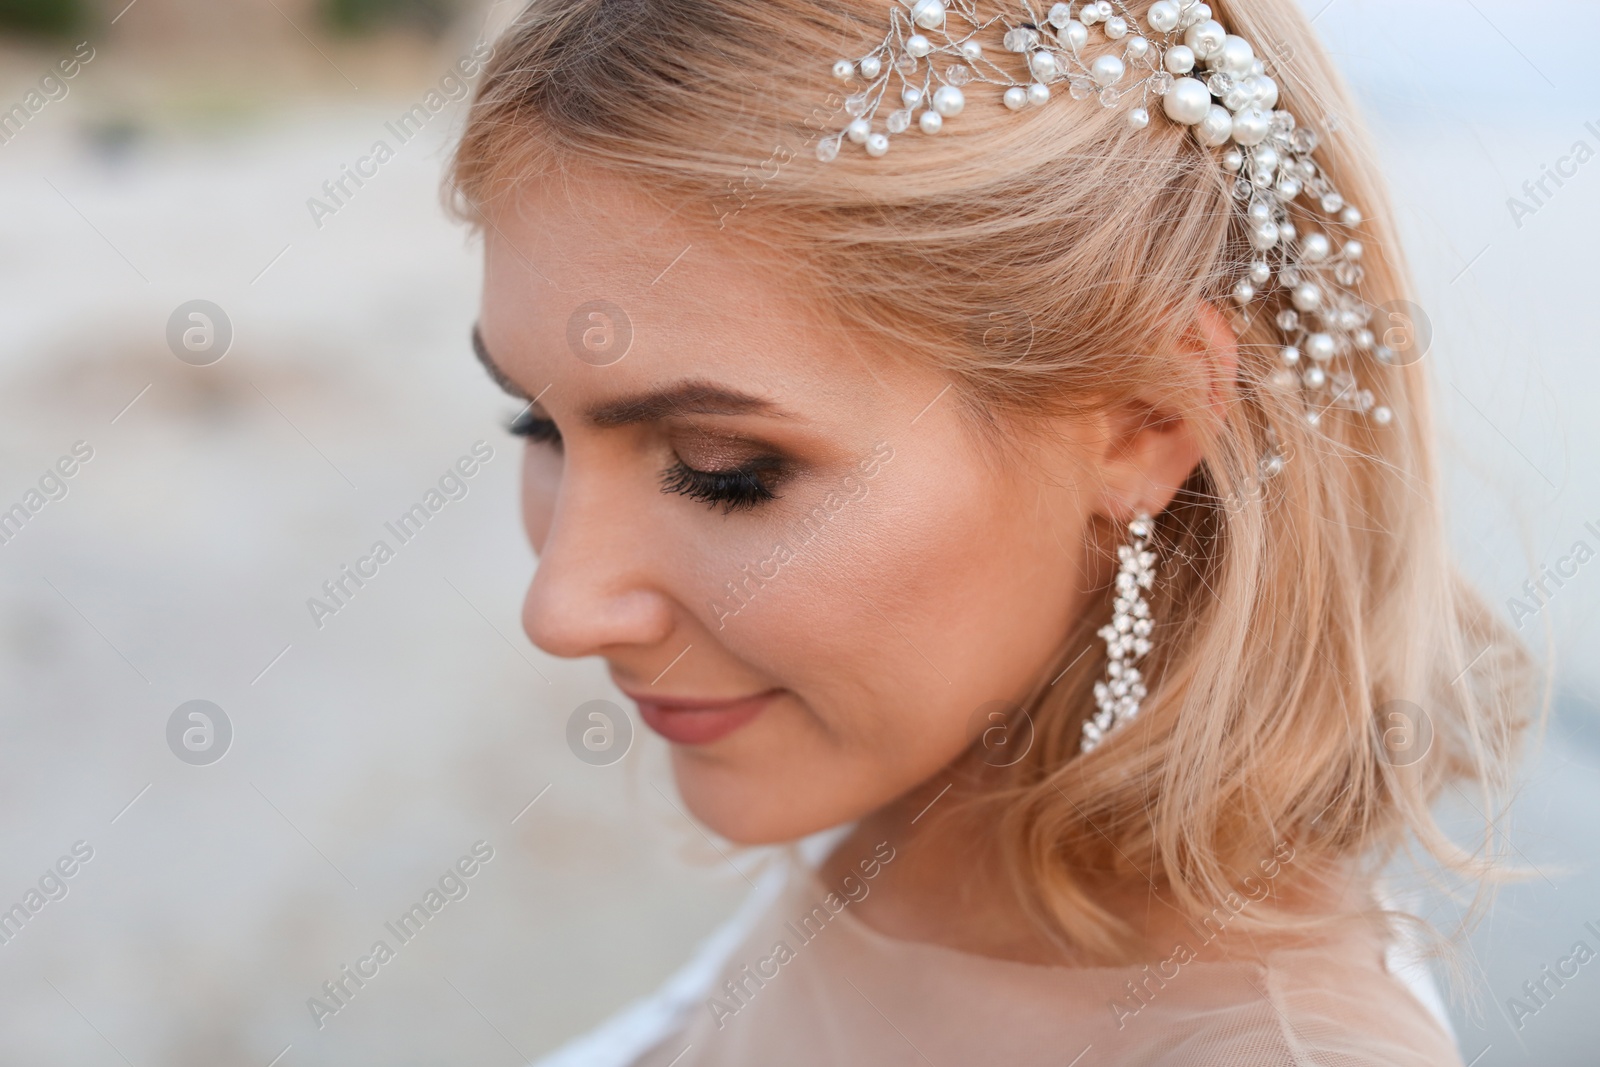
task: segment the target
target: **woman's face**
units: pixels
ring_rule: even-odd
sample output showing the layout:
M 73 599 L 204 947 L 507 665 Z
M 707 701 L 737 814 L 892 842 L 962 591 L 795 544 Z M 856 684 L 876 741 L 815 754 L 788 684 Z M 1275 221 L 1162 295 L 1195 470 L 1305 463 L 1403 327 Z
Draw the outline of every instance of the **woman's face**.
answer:
M 679 788 L 692 813 L 728 839 L 750 843 L 785 840 L 862 816 L 903 795 L 960 755 L 984 726 L 983 705 L 1016 700 L 1053 664 L 1080 601 L 1083 529 L 1100 498 L 1085 429 L 999 452 L 969 427 L 951 381 L 827 320 L 735 218 L 724 231 L 677 217 L 639 199 L 614 179 L 586 176 L 564 188 L 534 188 L 488 227 L 480 353 L 509 390 L 534 402 L 516 428 L 528 434 L 522 485 L 525 529 L 540 560 L 522 612 L 526 633 L 543 650 L 561 657 L 601 656 L 646 723 L 669 740 Z

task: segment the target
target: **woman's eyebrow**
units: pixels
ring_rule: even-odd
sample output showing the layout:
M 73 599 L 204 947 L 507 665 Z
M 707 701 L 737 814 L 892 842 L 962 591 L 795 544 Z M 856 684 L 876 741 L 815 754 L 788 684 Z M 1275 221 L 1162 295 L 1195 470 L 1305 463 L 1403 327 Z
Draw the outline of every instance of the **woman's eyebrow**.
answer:
M 531 400 L 526 392 L 506 375 L 493 360 L 482 338 L 478 325 L 474 324 L 471 333 L 471 344 L 477 358 L 491 378 L 502 390 L 514 397 L 524 400 Z
M 587 410 L 586 415 L 590 422 L 599 427 L 615 427 L 664 419 L 687 414 L 738 415 L 754 414 L 783 415 L 773 403 L 759 397 L 704 381 L 688 380 L 635 395 L 594 405 Z

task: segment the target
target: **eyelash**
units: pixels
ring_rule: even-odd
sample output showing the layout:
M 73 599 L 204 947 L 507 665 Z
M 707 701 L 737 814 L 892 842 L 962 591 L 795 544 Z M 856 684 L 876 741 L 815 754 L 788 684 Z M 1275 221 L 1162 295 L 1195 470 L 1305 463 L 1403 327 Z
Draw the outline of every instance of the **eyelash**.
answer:
M 739 468 L 717 471 L 703 471 L 691 467 L 677 459 L 661 476 L 661 491 L 682 495 L 714 508 L 720 506 L 724 514 L 754 508 L 777 497 L 773 487 L 786 473 L 781 463 L 772 457 L 759 457 Z M 534 415 L 530 407 L 514 418 L 506 426 L 508 432 L 533 442 L 548 445 L 560 451 L 562 442 L 561 435 L 553 420 Z

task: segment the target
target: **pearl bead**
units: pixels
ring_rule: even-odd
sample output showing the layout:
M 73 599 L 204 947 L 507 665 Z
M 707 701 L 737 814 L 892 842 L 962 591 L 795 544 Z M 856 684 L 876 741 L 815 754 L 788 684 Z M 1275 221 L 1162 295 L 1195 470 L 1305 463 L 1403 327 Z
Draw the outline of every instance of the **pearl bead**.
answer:
M 1179 5 L 1171 0 L 1159 0 L 1147 11 L 1147 20 L 1152 28 L 1163 33 L 1168 33 L 1177 27 L 1180 15 Z
M 1250 240 L 1254 248 L 1263 251 L 1270 249 L 1276 245 L 1280 237 L 1280 228 L 1276 223 L 1266 222 L 1250 230 Z
M 867 154 L 874 157 L 881 157 L 887 152 L 889 145 L 889 140 L 886 134 L 880 133 L 872 133 L 866 140 L 865 146 Z
M 1236 148 L 1230 148 L 1224 152 L 1221 161 L 1224 170 L 1229 173 L 1236 173 L 1243 167 L 1243 154 Z
M 1211 106 L 1211 96 L 1205 85 L 1195 78 L 1178 78 L 1163 99 L 1163 109 L 1168 118 L 1183 125 L 1192 125 L 1205 119 Z
M 1247 304 L 1255 297 L 1255 287 L 1247 280 L 1241 280 L 1236 285 L 1233 292 L 1234 300 L 1241 305 Z
M 933 110 L 944 117 L 952 117 L 960 113 L 964 106 L 964 95 L 961 89 L 952 85 L 944 85 L 935 90 L 932 101 Z
M 1370 329 L 1361 329 L 1355 334 L 1354 341 L 1355 346 L 1360 350 L 1366 351 L 1371 349 L 1375 342 L 1375 337 L 1373 333 Z
M 1114 15 L 1114 10 L 1110 0 L 1098 0 L 1096 6 L 1099 17 L 1102 22 L 1109 20 Z
M 841 80 L 848 80 L 854 73 L 854 66 L 849 60 L 841 59 L 835 62 L 832 69 L 835 76 Z
M 1026 90 L 1019 86 L 1013 86 L 1005 90 L 1002 100 L 1005 106 L 1009 109 L 1014 111 L 1025 107 L 1028 101 Z
M 1106 20 L 1104 31 L 1107 37 L 1114 40 L 1120 39 L 1126 36 L 1128 32 L 1128 26 L 1126 20 L 1119 16 L 1114 16 Z
M 1223 104 L 1231 111 L 1241 110 L 1253 103 L 1253 97 L 1240 85 L 1236 84 L 1226 92 L 1222 99 Z
M 1373 351 L 1373 356 L 1375 360 L 1386 365 L 1391 363 L 1395 357 L 1394 350 L 1385 345 L 1380 344 L 1375 347 Z
M 1037 106 L 1047 103 L 1050 97 L 1050 89 L 1042 83 L 1034 82 L 1028 86 L 1026 93 L 1027 103 Z
M 1362 214 L 1355 206 L 1346 206 L 1341 214 L 1341 221 L 1347 226 L 1357 226 L 1362 220 Z
M 942 0 L 916 0 L 911 9 L 911 19 L 918 26 L 929 29 L 936 29 L 945 25 L 946 13 Z
M 1280 227 L 1282 239 L 1287 242 L 1291 242 L 1295 240 L 1297 233 L 1297 229 L 1293 223 L 1285 221 Z
M 1269 379 L 1269 383 L 1272 387 L 1281 391 L 1287 391 L 1291 389 L 1297 384 L 1297 380 L 1293 372 L 1285 368 L 1280 368 L 1272 373 Z
M 1257 106 L 1265 110 L 1269 111 L 1276 107 L 1279 97 L 1279 88 L 1272 78 L 1258 74 L 1247 78 L 1247 88 L 1255 98 Z
M 846 135 L 851 142 L 861 144 L 866 141 L 871 131 L 869 122 L 862 118 L 856 118 L 846 128 Z
M 1321 332 L 1309 334 L 1306 340 L 1306 346 L 1307 354 L 1315 361 L 1319 363 L 1325 363 L 1332 359 L 1335 352 L 1335 342 L 1331 335 Z
M 978 41 L 969 39 L 960 45 L 960 51 L 965 58 L 971 60 L 975 60 L 981 57 L 982 53 L 982 46 Z
M 1261 144 L 1256 147 L 1252 154 L 1252 161 L 1255 168 L 1260 174 L 1263 180 L 1269 180 L 1279 164 L 1279 157 L 1277 152 L 1271 145 Z
M 1264 285 L 1270 280 L 1271 272 L 1270 265 L 1262 261 L 1255 261 L 1250 265 L 1249 274 L 1250 280 L 1257 285 Z
M 1302 311 L 1312 311 L 1319 306 L 1321 299 L 1320 289 L 1313 283 L 1307 282 L 1299 285 L 1293 290 L 1292 299 L 1295 307 Z
M 1230 34 L 1225 36 L 1221 45 L 1210 58 L 1212 67 L 1238 78 L 1246 78 L 1254 58 L 1253 51 L 1249 42 L 1240 36 Z
M 1082 8 L 1079 16 L 1082 22 L 1087 25 L 1093 25 L 1100 20 L 1099 12 L 1097 3 L 1085 3 Z
M 1138 60 L 1144 58 L 1148 53 L 1151 44 L 1145 37 L 1137 36 L 1130 39 L 1125 47 L 1125 54 L 1129 59 Z
M 1252 200 L 1247 209 L 1247 217 L 1254 223 L 1258 224 L 1267 221 L 1271 218 L 1271 207 L 1263 200 Z
M 1134 129 L 1138 130 L 1146 128 L 1149 122 L 1149 115 L 1147 110 L 1142 107 L 1135 107 L 1128 112 L 1127 117 L 1128 125 Z
M 913 57 L 920 58 L 927 56 L 933 47 L 929 38 L 921 34 L 915 34 L 907 38 L 905 45 L 906 52 Z
M 926 110 L 919 116 L 918 125 L 925 134 L 936 134 L 942 127 L 942 118 L 936 111 Z
M 1346 242 L 1343 247 L 1343 251 L 1346 258 L 1353 261 L 1361 259 L 1364 252 L 1364 246 L 1361 241 L 1354 240 Z
M 1302 262 L 1317 263 L 1327 258 L 1331 250 L 1330 242 L 1324 234 L 1312 232 L 1306 235 L 1302 243 L 1301 258 Z
M 1195 53 L 1188 46 L 1178 45 L 1167 50 L 1164 59 L 1164 67 L 1171 73 L 1177 75 L 1186 74 L 1193 70 L 1196 60 Z
M 858 65 L 861 74 L 864 78 L 871 79 L 877 78 L 881 70 L 881 62 L 877 56 L 869 56 L 860 60 Z
M 1294 366 L 1300 361 L 1301 355 L 1300 350 L 1296 347 L 1291 345 L 1284 347 L 1281 351 L 1281 360 L 1287 366 Z
M 1391 409 L 1386 406 L 1380 405 L 1373 408 L 1370 414 L 1372 421 L 1380 426 L 1386 426 L 1391 423 L 1393 416 Z
M 1299 179 L 1284 172 L 1279 178 L 1275 189 L 1283 200 L 1294 200 L 1302 190 L 1302 185 Z
M 923 93 L 921 89 L 914 86 L 907 85 L 902 89 L 901 98 L 904 105 L 908 108 L 914 109 L 922 103 L 923 99 Z
M 1192 25 L 1185 33 L 1184 42 L 1199 59 L 1207 59 L 1222 47 L 1227 34 L 1221 24 L 1210 18 Z
M 1304 373 L 1302 380 L 1307 387 L 1314 389 L 1320 388 L 1325 384 L 1327 379 L 1326 373 L 1320 366 L 1309 366 Z
M 1337 318 L 1337 327 L 1346 332 L 1354 331 L 1361 325 L 1362 319 L 1361 315 L 1353 310 L 1346 308 L 1339 312 Z
M 1084 23 L 1072 19 L 1058 33 L 1058 37 L 1066 47 L 1074 53 L 1078 53 L 1088 42 L 1088 33 Z
M 1230 117 L 1232 139 L 1241 145 L 1253 146 L 1265 139 L 1270 130 L 1270 120 L 1266 113 L 1257 108 L 1249 108 Z
M 1059 73 L 1056 58 L 1051 52 L 1042 50 L 1033 53 L 1030 57 L 1029 64 L 1035 78 L 1040 81 L 1048 81 Z
M 1094 60 L 1090 69 L 1092 79 L 1099 85 L 1103 87 L 1114 84 L 1122 78 L 1125 72 L 1125 68 L 1122 60 L 1112 55 L 1101 55 Z

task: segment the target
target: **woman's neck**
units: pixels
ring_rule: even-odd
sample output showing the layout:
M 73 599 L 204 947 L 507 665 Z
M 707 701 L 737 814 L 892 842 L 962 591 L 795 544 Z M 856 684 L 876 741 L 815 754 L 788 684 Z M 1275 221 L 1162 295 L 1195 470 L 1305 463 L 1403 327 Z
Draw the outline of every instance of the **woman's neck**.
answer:
M 1013 887 L 995 839 L 976 818 L 952 810 L 984 786 L 978 774 L 957 771 L 933 780 L 861 820 L 824 860 L 818 872 L 825 884 L 835 884 L 888 844 L 895 857 L 878 874 L 871 894 L 851 909 L 856 916 L 883 935 L 900 940 L 928 942 L 966 952 L 1039 965 L 1083 966 L 1162 959 L 1180 942 L 1197 943 L 1195 919 L 1177 908 L 1170 895 L 1142 876 L 1111 878 L 1088 884 L 1090 899 L 1128 925 L 1135 935 L 1125 957 L 1114 961 L 1069 947 L 1073 938 L 1051 938 L 1031 915 Z M 1355 878 L 1351 866 L 1339 863 L 1273 898 L 1276 909 L 1306 916 L 1329 913 L 1370 902 L 1370 887 Z M 1321 935 L 1223 936 L 1207 947 L 1206 955 L 1216 958 L 1252 958 L 1269 948 L 1306 943 Z

